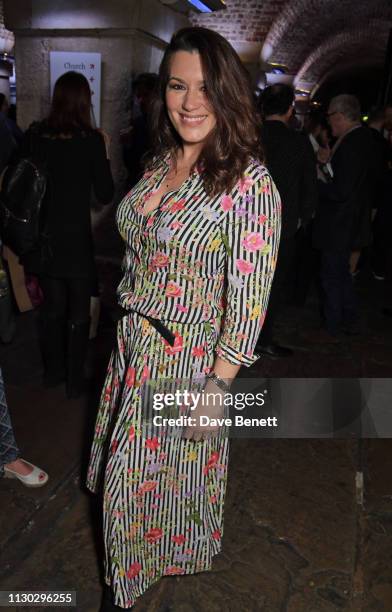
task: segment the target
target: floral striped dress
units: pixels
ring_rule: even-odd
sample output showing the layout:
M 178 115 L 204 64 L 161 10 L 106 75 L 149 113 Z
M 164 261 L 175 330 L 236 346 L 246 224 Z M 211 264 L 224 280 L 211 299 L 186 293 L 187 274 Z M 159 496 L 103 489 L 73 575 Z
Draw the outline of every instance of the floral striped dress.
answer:
M 127 245 L 124 263 L 124 275 L 118 289 L 119 302 L 128 313 L 118 322 L 116 347 L 111 356 L 96 423 L 87 481 L 90 491 L 97 491 L 102 473 L 104 490 L 104 525 L 106 582 L 113 588 L 116 606 L 130 608 L 149 586 L 163 576 L 196 573 L 210 569 L 213 557 L 221 550 L 224 500 L 227 476 L 228 440 L 222 436 L 198 442 L 172 437 L 146 435 L 142 421 L 142 390 L 147 381 L 172 380 L 197 380 L 210 370 L 217 355 L 232 364 L 250 366 L 258 357 L 253 352 L 265 316 L 280 238 L 280 202 L 279 195 L 265 167 L 255 160 L 251 161 L 243 177 L 231 192 L 211 198 L 206 194 L 200 173 L 196 171 L 175 191 L 167 193 L 156 210 L 143 215 L 144 203 L 161 185 L 170 168 L 169 156 L 158 161 L 121 203 L 117 215 L 118 228 Z M 170 345 L 147 320 L 146 316 L 161 320 L 175 336 L 174 346 Z

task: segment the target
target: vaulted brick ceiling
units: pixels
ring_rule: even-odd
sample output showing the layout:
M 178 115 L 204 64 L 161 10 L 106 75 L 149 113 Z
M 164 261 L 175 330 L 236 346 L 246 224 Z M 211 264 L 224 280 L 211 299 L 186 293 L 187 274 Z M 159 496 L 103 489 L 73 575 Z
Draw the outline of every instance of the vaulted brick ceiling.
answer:
M 315 88 L 328 78 L 362 64 L 366 67 L 381 67 L 384 60 L 389 32 L 392 26 L 392 0 L 226 0 L 227 9 L 213 14 L 201 14 L 193 17 L 193 23 L 217 30 L 229 40 L 247 62 L 258 62 L 282 64 L 287 67 L 287 73 L 293 76 L 298 87 Z

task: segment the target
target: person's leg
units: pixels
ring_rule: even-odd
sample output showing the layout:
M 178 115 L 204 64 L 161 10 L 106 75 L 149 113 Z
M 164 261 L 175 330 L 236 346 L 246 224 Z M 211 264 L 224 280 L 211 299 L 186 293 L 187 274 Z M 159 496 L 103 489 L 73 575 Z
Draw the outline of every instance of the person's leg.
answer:
M 337 335 L 340 330 L 343 312 L 342 305 L 342 257 L 340 252 L 323 250 L 321 256 L 321 283 L 323 291 L 323 310 L 326 329 L 332 335 Z
M 316 282 L 316 278 L 318 273 L 319 257 L 319 252 L 313 247 L 312 242 L 313 223 L 311 221 L 307 227 L 303 229 L 301 234 L 297 234 L 300 241 L 298 246 L 297 261 L 297 266 L 293 296 L 293 301 L 296 306 L 304 306 L 312 284 Z
M 259 338 L 257 345 L 256 350 L 263 353 L 265 348 L 268 352 L 268 347 L 275 346 L 273 339 L 274 324 L 280 308 L 284 302 L 286 296 L 287 286 L 287 277 L 291 264 L 293 258 L 293 254 L 295 250 L 295 237 L 283 238 L 280 244 L 276 268 L 273 280 L 269 299 L 267 309 L 266 317 Z M 284 356 L 283 353 L 287 350 L 287 354 L 291 354 L 291 350 L 282 348 L 282 354 L 278 356 Z
M 390 226 L 388 218 L 387 207 L 385 206 L 385 202 L 381 201 L 372 224 L 373 234 L 373 239 L 371 261 L 371 266 L 373 275 L 376 280 L 384 280 L 386 276 L 387 257 L 388 247 L 390 240 L 389 231 L 390 233 Z
M 69 308 L 68 332 L 67 373 L 67 396 L 70 398 L 77 398 L 83 393 L 85 385 L 84 371 L 85 359 L 88 345 L 90 321 L 90 313 L 91 279 L 68 279 L 67 285 Z
M 293 256 L 287 276 L 286 293 L 286 299 L 289 304 L 295 303 L 298 284 L 301 276 L 301 272 L 303 265 L 305 246 L 305 232 L 303 227 L 300 227 L 297 231 L 294 238 L 295 240 L 295 247 Z
M 45 485 L 48 480 L 48 475 L 43 470 L 21 458 L 19 449 L 16 443 L 10 416 L 6 399 L 4 384 L 0 367 L 0 477 L 17 479 L 25 485 L 32 487 L 39 487 Z
M 358 315 L 357 308 L 357 302 L 353 280 L 349 265 L 349 252 L 343 252 L 341 254 L 341 260 L 340 264 L 341 272 L 342 300 L 342 307 L 343 325 L 346 332 L 350 333 L 350 332 L 354 333 L 356 329 Z
M 44 298 L 43 304 L 41 310 L 40 325 L 40 342 L 45 371 L 44 380 L 44 384 L 49 387 L 56 386 L 65 380 L 65 346 L 66 324 L 67 300 L 65 283 L 63 279 L 54 278 L 43 276 L 39 279 Z
M 16 443 L 10 417 L 6 400 L 4 384 L 1 369 L 0 370 L 0 476 L 2 476 L 4 472 L 4 466 L 16 461 L 20 457 L 20 453 Z
M 0 342 L 7 343 L 11 342 L 14 336 L 16 329 L 16 324 L 11 295 L 11 290 L 6 266 L 2 258 L 2 244 L 0 239 Z

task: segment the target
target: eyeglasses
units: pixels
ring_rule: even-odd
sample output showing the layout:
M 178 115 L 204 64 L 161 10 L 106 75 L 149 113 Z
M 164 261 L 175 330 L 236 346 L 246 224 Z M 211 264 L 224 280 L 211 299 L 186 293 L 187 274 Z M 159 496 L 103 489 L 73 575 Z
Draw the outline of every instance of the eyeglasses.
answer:
M 328 113 L 327 112 L 326 117 L 329 118 L 334 115 L 340 112 L 338 111 L 333 111 L 335 112 Z

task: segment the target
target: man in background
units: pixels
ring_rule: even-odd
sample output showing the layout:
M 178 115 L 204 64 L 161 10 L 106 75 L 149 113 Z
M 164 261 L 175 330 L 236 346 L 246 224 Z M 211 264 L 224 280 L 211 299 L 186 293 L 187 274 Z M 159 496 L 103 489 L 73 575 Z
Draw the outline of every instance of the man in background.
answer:
M 288 357 L 292 354 L 292 350 L 277 343 L 274 339 L 274 324 L 281 305 L 288 299 L 289 283 L 289 276 L 296 249 L 296 237 L 298 230 L 306 228 L 312 217 L 317 201 L 317 184 L 316 161 L 311 144 L 306 136 L 289 128 L 294 110 L 295 97 L 293 88 L 285 84 L 277 84 L 266 88 L 260 96 L 261 111 L 264 119 L 261 131 L 262 144 L 266 155 L 266 165 L 280 193 L 282 205 L 282 231 L 277 263 L 268 305 L 267 314 L 256 349 L 259 353 L 272 358 Z
M 388 141 L 384 135 L 384 131 L 386 120 L 386 109 L 380 108 L 374 108 L 369 112 L 368 126 L 373 139 L 374 151 L 373 155 L 375 169 L 374 182 L 372 193 L 373 242 L 372 246 L 371 265 L 374 278 L 380 281 L 384 281 L 389 271 L 391 250 L 390 237 L 392 226 L 392 185 L 390 164 L 391 160 L 391 149 Z
M 369 129 L 361 126 L 361 111 L 359 102 L 355 96 L 343 94 L 335 97 L 330 102 L 327 115 L 333 135 L 337 140 L 332 150 L 331 161 L 333 176 L 329 182 L 320 184 L 320 198 L 314 222 L 314 246 L 321 250 L 321 283 L 323 291 L 324 328 L 314 335 L 317 342 L 339 342 L 339 333 L 344 332 L 349 334 L 358 333 L 357 308 L 356 299 L 349 265 L 351 252 L 370 244 L 373 164 L 372 159 L 373 147 L 372 138 Z

